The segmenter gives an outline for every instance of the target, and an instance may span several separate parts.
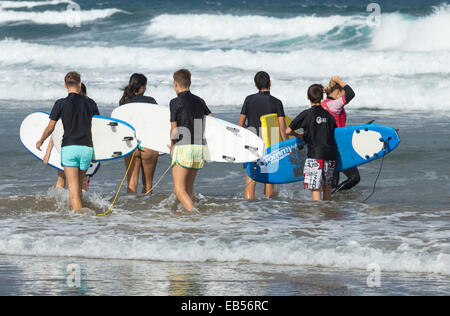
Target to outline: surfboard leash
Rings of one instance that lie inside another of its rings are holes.
[[[373,196],[376,192],[376,186],[380,176],[383,168],[384,162],[386,156],[388,143],[390,139],[389,137],[386,141],[384,139],[383,142],[384,143],[383,150],[383,155],[380,168],[378,174],[374,183],[373,190],[371,194],[362,202],[365,203],[369,200],[369,199],[373,197]]]
[[[168,169],[167,169],[156,183],[151,189],[146,192],[146,194],[149,194],[154,191],[155,187],[156,189],[160,183],[166,175],[172,168],[172,164],[171,164]]]
[[[121,183],[113,201],[109,209],[105,212],[101,214],[97,214],[97,216],[105,216],[110,213],[116,202],[119,194],[124,183],[127,178],[128,174],[134,159],[135,153],[137,151],[134,151],[132,155],[131,160],[124,177]]]

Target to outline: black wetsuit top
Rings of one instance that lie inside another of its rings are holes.
[[[99,111],[96,103],[91,99],[75,93],[70,93],[67,97],[56,101],[49,118],[54,121],[58,121],[61,117],[64,128],[64,134],[62,143],[62,147],[75,145],[93,147],[91,130],[92,126],[92,117],[95,115],[99,115]]]
[[[334,136],[335,129],[337,128],[336,122],[333,116],[327,111],[320,106],[314,106],[309,109],[304,111],[293,120],[290,126],[291,130],[296,130],[302,128],[304,132],[304,140],[308,147],[308,158],[314,159],[333,160],[337,160],[337,148]]]
[[[204,116],[211,114],[211,113],[204,100],[188,91],[186,91],[178,94],[178,97],[170,101],[170,121],[178,123],[177,124],[179,136],[175,143],[181,145],[195,144],[200,145],[204,144],[203,134],[204,128]],[[190,137],[186,134],[189,133]]]
[[[157,104],[156,100],[154,98],[147,96],[141,95],[137,95],[134,97],[125,99],[125,100],[124,104],[135,103],[142,103]]]
[[[280,117],[285,117],[283,105],[281,101],[270,94],[270,92],[259,92],[259,93],[251,95],[246,98],[242,109],[241,114],[246,116],[248,121],[248,128],[259,135],[260,135],[261,121],[261,116],[270,114],[275,113]]]

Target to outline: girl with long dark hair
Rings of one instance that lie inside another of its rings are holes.
[[[149,149],[140,147],[136,151],[128,176],[128,193],[136,194],[138,188],[140,171],[142,168],[142,180],[143,186],[142,193],[147,194],[152,194],[153,183],[153,179],[158,159],[159,153]],[[130,78],[128,86],[123,88],[123,95],[119,102],[119,106],[131,103],[139,103],[158,104],[153,97],[143,96],[147,88],[147,78],[142,74],[135,73]],[[125,166],[127,169],[131,161],[131,156],[127,156],[125,159]]]

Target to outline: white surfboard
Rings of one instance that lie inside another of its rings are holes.
[[[36,112],[27,116],[22,123],[20,129],[20,139],[25,148],[35,157],[41,161],[43,161],[50,139],[48,138],[42,147],[42,151],[37,150],[36,145],[49,122],[49,114],[44,112]],[[64,170],[61,164],[61,156],[54,146],[50,155],[50,156],[48,165],[60,171],[64,171]],[[93,176],[98,170],[100,166],[100,162],[93,162],[87,172],[86,176]]]
[[[265,147],[263,140],[256,135],[246,129],[220,119],[207,116],[205,120],[205,127],[204,136],[206,140],[206,150],[205,157],[206,161],[239,163],[252,162],[257,160],[263,156]],[[130,103],[116,108],[112,113],[112,117],[128,122],[134,126],[136,130],[137,136],[141,141],[141,146],[146,148],[164,153],[170,153],[168,146],[170,143],[170,111],[167,106],[139,103]]]
[[[94,152],[94,161],[104,161],[122,158],[131,154],[136,150],[140,143],[136,137],[136,133],[134,127],[124,121],[100,116],[94,116],[92,120],[92,137]],[[61,120],[59,120],[52,135],[53,141],[58,152],[61,152],[62,139],[64,134],[64,128]]]

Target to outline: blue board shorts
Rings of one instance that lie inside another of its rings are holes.
[[[92,161],[94,152],[92,147],[84,146],[78,146],[74,145],[72,146],[66,146],[62,147],[61,152],[61,163],[63,167],[74,167],[78,168],[82,171],[88,170]]]

